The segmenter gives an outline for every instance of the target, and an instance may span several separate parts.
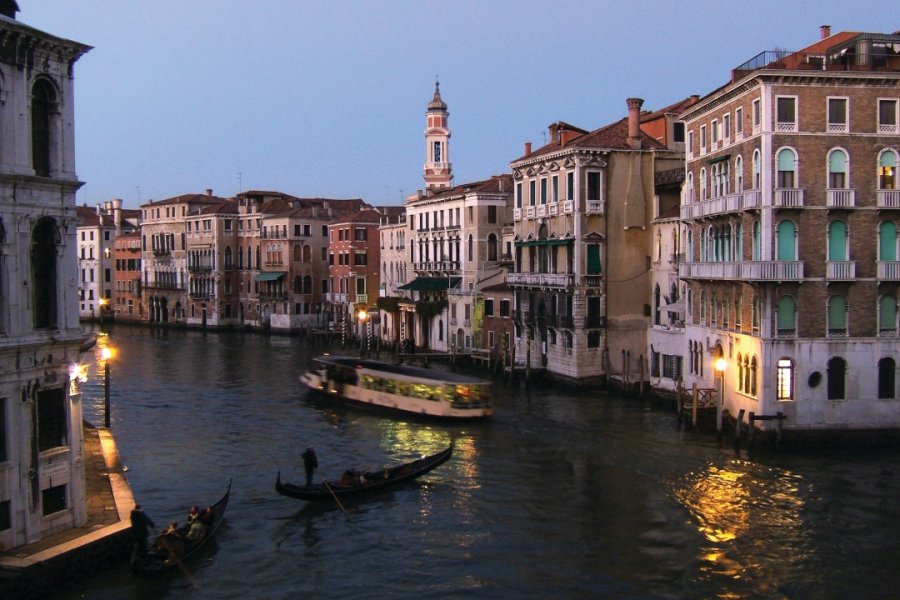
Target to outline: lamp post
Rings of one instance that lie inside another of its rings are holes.
[[[360,325],[360,356],[365,357],[368,350],[368,331],[366,327],[369,315],[365,308],[361,308],[357,314]]]
[[[722,436],[722,427],[724,403],[724,374],[727,366],[727,362],[725,358],[721,356],[714,361],[715,371],[717,375],[718,393],[716,408],[716,415],[717,441],[721,442]]]
[[[110,428],[110,363],[115,353],[114,349],[109,346],[104,346],[100,352],[100,356],[103,363],[104,373],[104,423],[106,428]]]
[[[98,302],[99,306],[99,322],[101,326],[103,325],[104,313],[107,305],[109,301],[107,298],[100,298]]]

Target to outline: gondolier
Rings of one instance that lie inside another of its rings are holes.
[[[315,469],[317,469],[318,465],[317,457],[313,447],[309,446],[302,455],[305,469],[306,479],[306,487],[309,488],[312,486],[312,481]]]

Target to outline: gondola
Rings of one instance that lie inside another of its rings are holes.
[[[449,447],[438,453],[411,462],[377,471],[363,472],[346,471],[340,480],[325,481],[308,487],[302,484],[282,483],[279,471],[276,481],[276,491],[282,495],[311,502],[334,501],[334,499],[368,494],[418,478],[444,463],[451,457],[454,446],[451,442]]]
[[[152,541],[151,548],[146,555],[132,557],[131,565],[134,572],[143,575],[153,575],[176,569],[185,571],[184,562],[199,553],[208,546],[218,531],[224,516],[230,496],[231,482],[230,480],[226,491],[222,498],[212,505],[212,512],[213,516],[202,536],[194,540],[190,540],[186,537],[190,526],[186,524],[179,528],[176,535],[160,535]]]

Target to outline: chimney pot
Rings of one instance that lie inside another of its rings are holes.
[[[207,188],[206,191],[207,198],[208,197],[212,197],[213,191],[211,188]]]
[[[831,29],[830,25],[822,25],[820,28],[821,35],[821,39],[824,39],[830,37],[831,33]]]
[[[526,142],[525,145],[525,156],[530,156],[532,152],[532,143],[530,142]]]
[[[633,148],[640,148],[640,110],[644,101],[642,98],[627,98],[626,102],[628,109],[628,143]]]

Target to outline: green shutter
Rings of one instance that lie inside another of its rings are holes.
[[[789,296],[783,296],[778,300],[777,311],[777,321],[776,325],[778,330],[791,330],[795,328],[795,308],[793,298]]]
[[[893,329],[896,327],[897,317],[897,303],[895,298],[891,296],[881,296],[879,303],[879,329]]]
[[[828,261],[842,261],[846,260],[846,236],[847,238],[846,225],[841,221],[833,221],[830,225],[828,233]]]
[[[846,329],[846,299],[842,296],[833,296],[829,298],[828,307],[828,329]]]
[[[884,261],[897,261],[896,242],[896,227],[894,223],[890,221],[886,221],[881,224],[879,235],[879,260]]]
[[[587,274],[592,275],[597,275],[601,274],[600,248],[599,244],[589,244],[587,247]]]
[[[829,156],[829,171],[832,173],[846,173],[846,154],[841,150],[834,150]]]
[[[793,221],[785,220],[778,223],[777,260],[782,261],[791,261],[796,260],[795,255],[795,227]]]

